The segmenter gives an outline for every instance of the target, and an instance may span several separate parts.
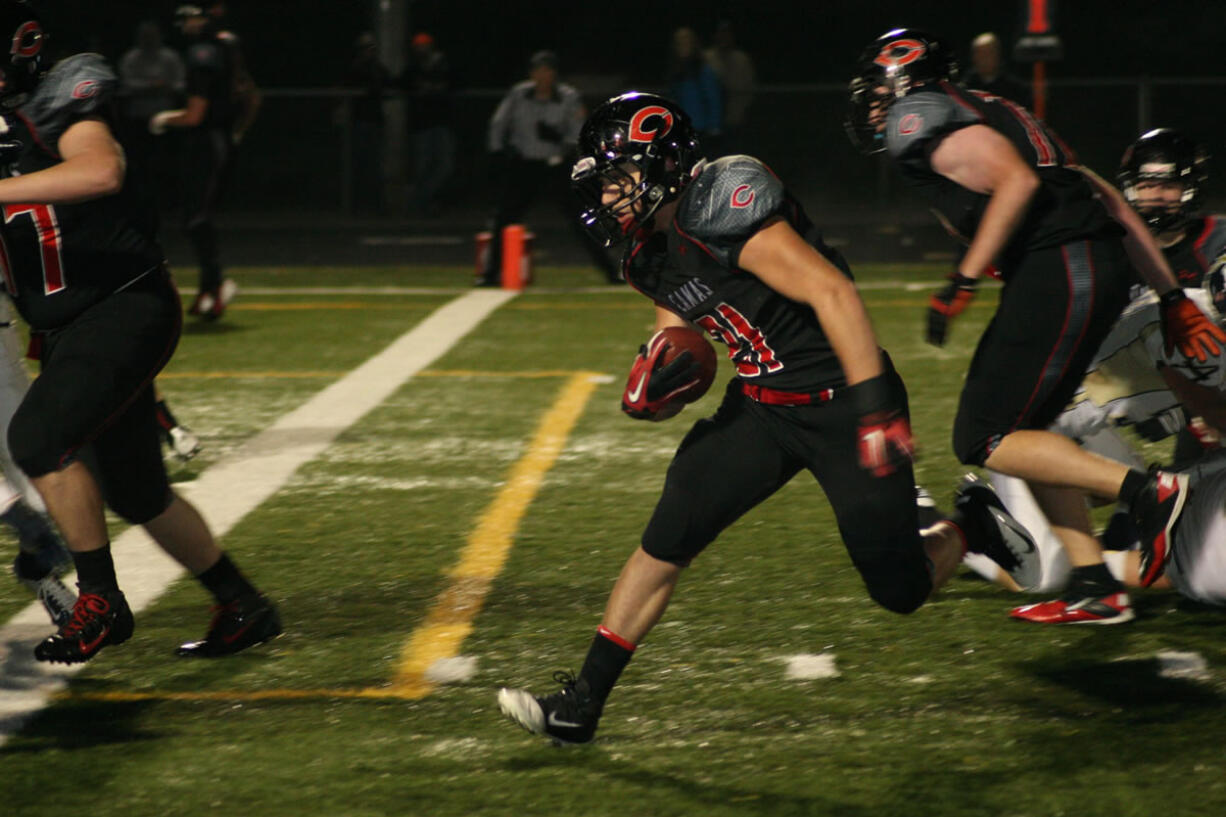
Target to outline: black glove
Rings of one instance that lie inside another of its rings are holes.
[[[949,283],[931,296],[928,312],[927,342],[939,346],[944,344],[947,333],[949,320],[955,317],[965,310],[975,295],[978,283],[977,279],[967,277],[955,272],[949,278]]]
[[[662,365],[662,355],[669,346],[660,332],[645,345],[641,346],[633,365],[622,397],[622,411],[635,419],[661,419],[657,417],[673,397],[697,381],[701,367],[688,350],[682,352],[670,362]]]

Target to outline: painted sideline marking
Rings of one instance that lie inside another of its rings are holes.
[[[386,399],[405,382],[437,359],[516,293],[499,290],[473,290],[436,310],[389,346],[242,445],[232,455],[203,472],[196,481],[178,490],[200,510],[219,539],[249,512],[278,490],[298,468],[322,452],[338,435]],[[52,631],[41,605],[33,602],[0,628],[0,746],[83,666],[42,665],[33,659],[32,646]],[[126,598],[135,613],[148,607],[184,569],[155,545],[141,527],[132,527],[113,541],[116,566]]]
[[[439,596],[423,622],[414,632],[402,653],[399,672],[391,687],[404,698],[419,698],[428,695],[436,684],[427,678],[427,672],[437,661],[455,657],[466,637],[471,633],[473,621],[481,609],[491,584],[501,571],[512,546],[520,521],[564,447],[567,439],[601,378],[598,373],[578,373],[569,378],[551,409],[542,417],[527,451],[512,467],[503,488],[482,515],[461,554],[458,565],[451,571],[451,582]]]
[[[124,702],[161,700],[172,701],[244,701],[321,699],[419,699],[430,694],[439,683],[430,671],[442,661],[455,658],[468,635],[492,584],[502,570],[523,517],[566,444],[570,434],[596,388],[609,377],[596,372],[566,372],[569,377],[550,410],[543,415],[525,453],[510,467],[505,484],[482,514],[461,553],[458,564],[450,571],[451,581],[438,597],[403,649],[397,676],[388,686],[351,689],[302,689],[226,690],[190,692],[158,691],[121,691],[70,693],[65,696],[77,700]]]

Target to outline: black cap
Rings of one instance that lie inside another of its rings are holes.
[[[557,70],[558,66],[558,60],[557,55],[554,51],[548,50],[541,50],[534,53],[529,60],[529,66],[532,68],[542,67],[542,66]]]

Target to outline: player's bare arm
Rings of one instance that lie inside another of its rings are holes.
[[[124,152],[102,120],[90,118],[76,122],[65,131],[56,145],[63,161],[44,170],[0,180],[0,204],[20,204],[33,202],[43,204],[71,204],[115,194],[122,188],[126,169]]]
[[[1164,366],[1159,370],[1168,387],[1192,416],[1199,417],[1220,434],[1226,433],[1226,395],[1219,391],[1193,382],[1171,366]]]
[[[999,254],[1023,219],[1040,184],[1037,176],[1004,135],[984,125],[973,125],[950,133],[932,153],[931,160],[933,170],[965,188],[991,197],[975,235],[959,266],[959,273],[967,278],[978,279]]]
[[[867,313],[854,283],[810,245],[782,218],[776,217],[747,241],[739,255],[739,266],[752,273],[777,292],[797,302],[809,304],[814,310],[841,364],[849,386],[882,374],[878,344]]]
[[[183,109],[162,111],[154,115],[150,121],[149,130],[156,135],[164,133],[167,128],[192,128],[197,127],[203,122],[208,111],[209,104],[207,98],[197,95],[193,95],[188,98],[186,105]]]
[[[669,327],[695,328],[689,322],[675,312],[664,307],[656,306],[655,309],[656,315],[654,329],[654,333]]]

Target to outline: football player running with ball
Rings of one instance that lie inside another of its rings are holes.
[[[117,583],[103,505],[131,524],[140,524],[167,553],[190,570],[216,600],[216,615],[205,639],[179,646],[178,655],[208,657],[231,654],[281,633],[276,608],[251,585],[217,544],[198,511],[172,490],[163,461],[154,414],[153,378],[168,361],[181,335],[181,301],[150,228],[152,221],[125,189],[125,160],[108,120],[116,76],[98,54],[76,54],[45,70],[46,39],[39,19],[23,1],[0,0],[0,41],[13,45],[0,59],[0,98],[4,103],[0,149],[0,191],[5,287],[30,330],[41,368],[12,417],[8,432],[10,454],[38,490],[70,549],[81,591],[69,619],[35,648],[35,658],[45,662],[80,663],[131,637],[134,618]]]
[[[1170,555],[1170,537],[1187,496],[1188,476],[1169,472],[1147,473],[1084,451],[1072,440],[1046,430],[1071,399],[1101,342],[1130,298],[1131,262],[1160,296],[1162,332],[1167,343],[1200,360],[1219,355],[1226,336],[1183,294],[1146,226],[1115,188],[1078,165],[1069,148],[1030,112],[1010,100],[956,86],[958,68],[945,42],[923,31],[896,28],[867,46],[850,86],[849,137],[868,154],[888,150],[904,180],[928,200],[948,230],[968,246],[947,285],[933,295],[928,313],[928,341],[943,345],[950,322],[968,306],[983,275],[996,265],[1005,283],[997,312],[979,342],[964,384],[953,431],[954,450],[961,461],[1024,479],[1058,531],[1073,568],[1065,603],[1075,606],[1114,596],[1122,589],[1103,565],[1083,499],[1085,492],[1129,503],[1141,533],[1143,576],[1154,577]]]
[[[560,691],[539,697],[524,690],[501,689],[498,698],[503,712],[532,732],[566,744],[592,740],[607,697],[640,642],[662,616],[683,569],[726,528],[805,468],[816,477],[833,507],[842,539],[873,600],[894,613],[912,613],[954,572],[967,549],[987,553],[1026,585],[1037,571],[1033,541],[1011,520],[988,486],[973,480],[960,487],[953,519],[920,533],[911,463],[912,442],[905,389],[885,352],[880,348],[845,260],[828,245],[777,177],[759,160],[740,154],[705,163],[688,117],[672,100],[632,91],[605,102],[593,112],[582,129],[572,183],[588,204],[582,222],[606,246],[628,241],[623,263],[626,280],[656,304],[656,329],[697,325],[726,346],[736,372],[715,415],[696,422],[674,455],[655,511],[613,589],[600,626],[577,678],[559,672]],[[636,419],[663,419],[677,410],[669,398],[697,378],[697,364],[687,350],[663,366],[664,343],[654,342],[639,351],[623,399],[623,410]]]

